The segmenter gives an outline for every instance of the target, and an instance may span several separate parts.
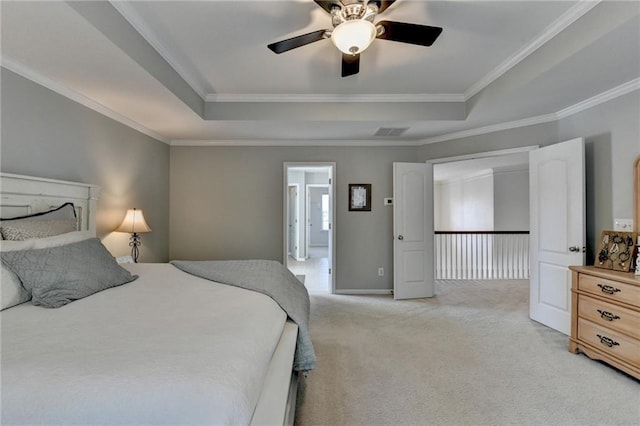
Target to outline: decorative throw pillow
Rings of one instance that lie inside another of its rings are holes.
[[[46,238],[21,241],[0,241],[0,252],[56,247],[84,240],[95,237],[92,231],[75,231],[68,233]],[[0,262],[1,273],[0,280],[0,311],[30,300],[32,295],[23,287],[18,276],[4,265],[4,263]]]
[[[47,211],[24,216],[2,219],[0,221],[0,233],[3,239],[17,241],[34,238],[43,238],[77,230],[77,219],[73,203],[68,202],[57,208]]]
[[[106,289],[124,284],[134,280],[138,277],[118,265],[116,261],[96,237],[79,242],[51,248],[16,251],[0,253],[3,263],[19,277],[23,285],[32,295],[32,304],[52,308],[56,308]]]
[[[76,231],[76,224],[75,220],[21,220],[23,221],[9,222],[11,224],[1,224],[0,229],[5,240],[20,241],[37,238],[45,238],[71,232]]]

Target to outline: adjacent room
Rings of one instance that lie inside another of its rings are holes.
[[[640,2],[620,0],[395,0],[290,0],[34,1],[0,0],[0,254],[1,260],[0,423],[10,425],[54,424],[291,425],[640,425],[640,268],[637,261],[640,229]]]

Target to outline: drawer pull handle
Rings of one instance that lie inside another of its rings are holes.
[[[612,295],[616,293],[616,292],[620,292],[621,290],[612,286],[609,285],[597,284],[598,287],[600,287],[602,292],[608,294]]]
[[[608,337],[597,334],[597,336],[602,344],[607,346],[610,348],[615,346],[619,346],[619,343]]]
[[[598,309],[597,312],[600,313],[601,318],[606,320],[609,321],[613,321],[621,318],[619,316],[607,311],[603,311]]]

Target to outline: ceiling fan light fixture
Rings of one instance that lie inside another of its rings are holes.
[[[369,47],[376,37],[377,31],[375,25],[367,20],[357,19],[344,22],[334,28],[331,35],[331,39],[335,46],[343,53],[354,55],[359,54]]]

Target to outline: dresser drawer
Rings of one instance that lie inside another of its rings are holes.
[[[578,318],[578,338],[583,341],[599,349],[604,352],[636,365],[640,364],[640,340],[629,337],[617,332],[584,319]]]
[[[611,280],[606,279],[583,274],[580,274],[578,285],[579,290],[591,293],[636,306],[640,306],[640,287]]]
[[[583,295],[579,295],[578,300],[578,315],[595,323],[609,328],[613,330],[622,332],[635,338],[640,339],[640,312],[624,308]]]

